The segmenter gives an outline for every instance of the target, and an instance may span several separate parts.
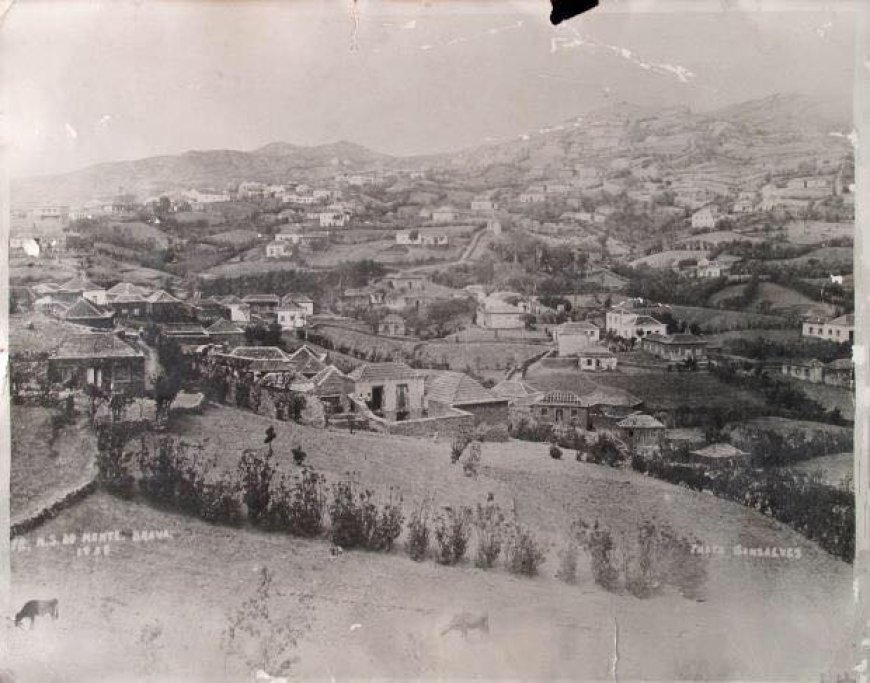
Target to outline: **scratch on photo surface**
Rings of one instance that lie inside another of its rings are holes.
[[[351,0],[351,18],[353,27],[352,28],[350,50],[355,52],[359,50],[358,41],[359,17],[359,13],[358,0]]]
[[[615,614],[613,618],[614,623],[613,652],[611,663],[611,679],[615,681],[618,680],[619,649],[619,625]]]

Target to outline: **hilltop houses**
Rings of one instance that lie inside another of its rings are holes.
[[[692,228],[714,229],[720,218],[719,211],[715,205],[708,205],[693,213],[691,217],[691,224]]]
[[[395,236],[396,244],[408,246],[447,246],[449,243],[449,237],[446,233],[418,229],[398,230]]]

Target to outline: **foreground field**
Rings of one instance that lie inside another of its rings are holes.
[[[259,567],[268,566],[275,573],[275,614],[287,614],[301,632],[295,676],[325,678],[532,678],[611,679],[615,665],[620,679],[816,679],[824,671],[849,669],[850,569],[790,530],[745,508],[627,472],[546,457],[546,446],[514,442],[484,445],[481,474],[474,480],[449,463],[447,442],[317,430],[277,423],[276,452],[285,459],[292,444],[308,451],[308,463],[334,479],[354,471],[357,479],[383,493],[390,485],[401,488],[407,505],[429,495],[440,505],[479,502],[490,492],[508,510],[514,502],[519,516],[550,548],[540,577],[519,579],[498,568],[491,571],[413,562],[397,548],[391,555],[353,552],[331,559],[327,543],[211,526],[176,514],[96,494],[27,537],[34,545],[39,535],[137,529],[169,530],[172,540],[113,543],[108,557],[78,557],[73,547],[39,548],[13,554],[14,604],[35,597],[58,597],[61,617],[29,631],[8,626],[14,667],[22,681],[90,680],[95,681],[141,680],[148,673],[188,680],[245,680],[218,647],[230,613],[254,593]],[[555,580],[555,554],[575,514],[631,534],[644,517],[729,550],[726,556],[711,558],[702,603],[669,592],[648,600],[607,593],[593,584],[584,564],[576,587]],[[256,446],[270,420],[218,407],[199,417],[184,417],[176,429],[185,439],[202,441],[230,467],[242,448]],[[438,634],[451,615],[461,610],[489,610],[490,637]],[[801,548],[800,560],[732,557],[730,546]]]

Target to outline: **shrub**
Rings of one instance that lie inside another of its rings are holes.
[[[153,454],[144,448],[139,454],[139,467],[142,474],[140,481],[140,489],[144,495],[159,504],[169,506],[175,503],[176,493],[180,476],[176,460],[176,443],[170,439],[166,438],[161,440],[157,445]]]
[[[467,476],[476,477],[478,474],[478,470],[481,459],[481,443],[478,441],[473,441],[468,448],[468,452],[463,463],[463,473]]]
[[[469,435],[463,432],[455,434],[451,442],[451,463],[456,464],[462,455],[467,445],[470,443],[471,439]]]
[[[578,552],[578,546],[574,543],[570,543],[559,552],[559,566],[556,573],[556,578],[570,584],[575,584],[577,580]]]
[[[486,505],[477,504],[473,520],[473,524],[476,530],[477,545],[475,562],[476,566],[483,568],[492,568],[501,553],[505,532],[505,516],[499,507],[489,499]]]
[[[243,521],[243,516],[239,494],[239,482],[227,477],[211,482],[204,482],[200,484],[198,492],[198,516],[206,522],[225,524],[232,526],[240,526]]]
[[[623,461],[623,455],[615,440],[606,433],[601,433],[596,441],[588,445],[587,462],[595,464],[601,464],[613,467],[619,467]]]
[[[111,493],[127,499],[132,498],[135,491],[135,479],[132,473],[132,465],[133,453],[123,451],[127,436],[124,430],[114,424],[100,430],[98,434],[98,452],[97,457],[98,481]]]
[[[531,577],[537,575],[539,566],[544,560],[544,551],[533,536],[530,530],[524,528],[515,523],[505,548],[507,569],[511,572]]]
[[[428,509],[425,503],[421,503],[410,518],[407,525],[408,533],[406,546],[410,557],[415,561],[422,561],[426,557],[429,547],[430,533]]]
[[[505,442],[509,440],[510,436],[508,428],[504,424],[492,425],[485,423],[481,423],[474,429],[474,435],[476,440],[484,442]]]
[[[307,456],[305,452],[302,448],[297,446],[291,449],[292,454],[294,462],[297,466],[301,466],[304,462]]]
[[[597,520],[591,528],[580,518],[575,525],[575,533],[580,547],[585,549],[590,554],[593,578],[596,583],[608,590],[615,590],[619,582],[619,572],[614,564],[613,557],[614,544],[611,531],[600,528]]]
[[[549,450],[549,454],[551,458],[558,460],[562,458],[562,450],[555,444],[551,444]]]
[[[333,488],[333,498],[329,507],[331,523],[331,537],[334,544],[344,548],[360,547],[365,549],[389,551],[400,534],[404,519],[401,509],[401,498],[394,500],[394,492],[391,488],[389,501],[380,509],[375,503],[373,493],[367,489],[359,493],[352,482],[347,481],[336,484]]]
[[[294,536],[311,537],[317,536],[323,529],[324,512],[326,507],[322,476],[305,468],[300,475],[291,483],[285,475],[281,477],[271,492],[267,520],[268,527],[277,531],[284,531]]]
[[[469,537],[469,524],[471,516],[470,508],[464,507],[457,509],[446,507],[443,514],[436,519],[435,526],[435,537],[439,547],[439,560],[442,564],[451,565],[456,564],[464,558],[467,548]]]
[[[275,475],[275,469],[271,462],[272,455],[271,448],[266,451],[260,451],[252,449],[245,450],[238,466],[242,488],[244,501],[248,511],[248,516],[254,524],[258,525],[266,522],[270,501],[270,494],[272,481]]]

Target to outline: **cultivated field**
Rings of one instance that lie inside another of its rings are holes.
[[[766,301],[771,313],[787,313],[791,311],[803,314],[810,314],[828,318],[834,314],[834,307],[828,304],[814,300],[799,292],[775,283],[763,282],[758,284],[758,293],[746,306],[747,311],[758,310]],[[712,295],[708,300],[708,304],[714,307],[729,299],[742,295],[746,288],[747,284],[737,284],[726,287]]]
[[[571,372],[564,369],[548,369],[533,364],[526,376],[526,380],[533,386],[541,390],[564,390],[584,393],[598,386],[616,388],[630,393],[643,401],[646,411],[669,411],[681,405],[687,405],[731,408],[763,406],[763,400],[751,392],[727,385],[706,372],[667,372],[621,371],[594,373]]]
[[[818,244],[832,239],[847,238],[853,237],[855,227],[853,222],[841,223],[828,223],[820,221],[793,221],[786,225],[787,241],[797,244]]]
[[[206,681],[247,679],[218,647],[230,613],[255,591],[259,567],[268,566],[275,574],[272,615],[288,615],[301,634],[294,674],[299,677],[610,679],[615,656],[619,679],[818,679],[822,671],[852,668],[848,644],[851,570],[794,532],[748,509],[628,472],[547,457],[545,444],[484,444],[481,475],[471,480],[449,462],[449,443],[374,435],[329,432],[276,423],[278,454],[299,443],[308,451],[309,464],[333,478],[355,470],[360,481],[383,493],[391,484],[403,490],[406,504],[431,494],[440,505],[481,502],[489,491],[506,508],[515,500],[520,519],[551,545],[540,577],[516,578],[497,568],[489,571],[410,561],[399,548],[390,555],[352,552],[331,559],[327,543],[213,526],[144,505],[97,494],[26,537],[34,544],[38,535],[133,529],[170,530],[172,540],[111,543],[109,557],[77,557],[73,547],[38,548],[13,554],[13,604],[35,597],[58,597],[61,618],[28,631],[7,626],[13,653],[10,663],[22,680],[135,680],[121,671]],[[801,560],[712,557],[702,603],[668,592],[648,600],[608,593],[594,585],[584,562],[576,587],[554,580],[555,555],[571,517],[578,514],[632,534],[639,518],[654,519],[712,545],[801,548]],[[178,429],[185,438],[205,440],[230,463],[272,421],[219,407],[200,417],[183,418]],[[453,613],[476,609],[490,612],[491,635],[438,635]]]
[[[637,259],[628,264],[633,267],[637,267],[645,265],[654,268],[670,268],[678,264],[679,261],[686,259],[693,259],[698,260],[707,256],[707,251],[689,250],[670,250],[651,254]]]
[[[671,307],[674,317],[689,324],[698,324],[704,332],[715,333],[736,330],[785,327],[789,324],[784,317],[758,313],[679,305],[672,305]]]

